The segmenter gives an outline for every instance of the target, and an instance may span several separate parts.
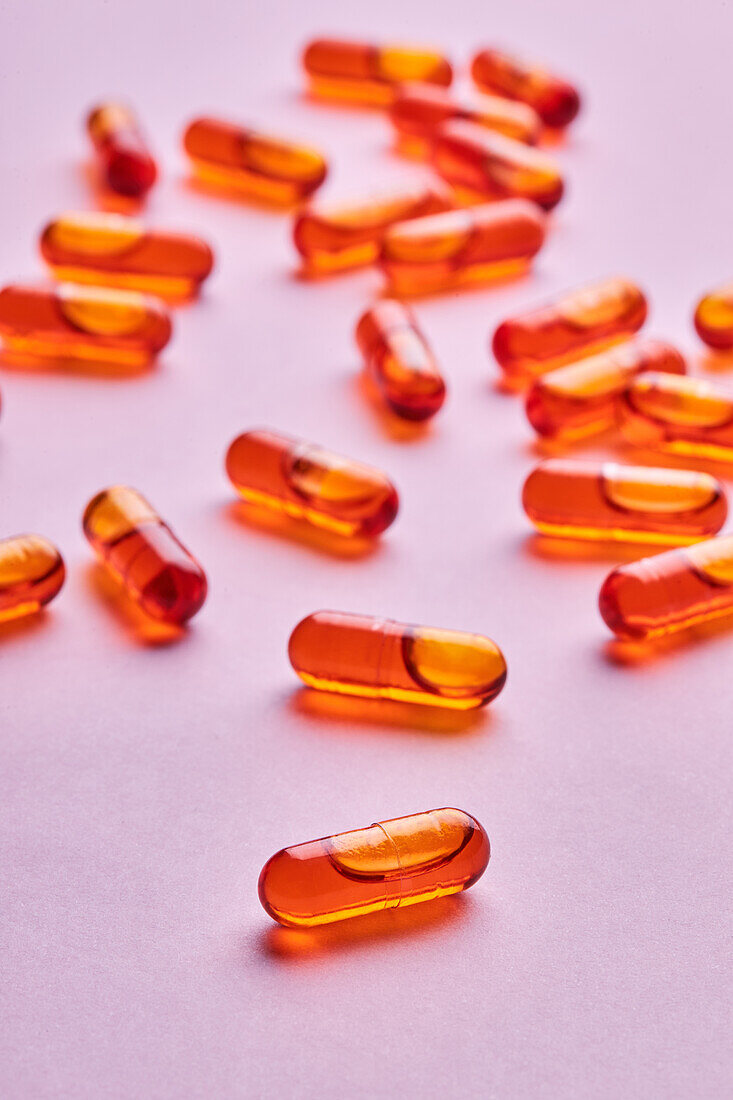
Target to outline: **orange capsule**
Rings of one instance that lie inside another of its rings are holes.
[[[258,888],[260,900],[267,913],[280,924],[292,927],[313,927],[369,913],[402,907],[461,892],[476,883],[488,865],[490,850],[489,838],[476,818],[454,808],[442,808],[390,820],[280,850],[266,863],[260,875]]]
[[[503,688],[507,674],[506,662],[500,649],[492,640],[481,635],[429,627],[413,626],[371,617],[335,612],[319,612],[306,617],[295,628],[289,640],[289,658],[297,674],[309,687],[343,694],[416,703],[460,710],[474,709],[485,705],[496,697]]]
[[[315,191],[326,179],[327,165],[321,154],[315,150],[256,132],[238,125],[211,118],[199,118],[190,123],[184,134],[184,147],[198,177],[205,183],[242,193],[253,198],[279,204],[290,204],[304,199]]]
[[[432,162],[437,171],[452,185],[474,195],[497,198],[514,197],[532,200],[546,210],[553,209],[561,199],[564,189],[563,179],[555,163],[543,153],[523,143],[470,122],[457,121],[442,125],[435,133],[432,150]]]
[[[47,223],[40,238],[40,251],[56,278],[79,282],[136,289],[175,299],[191,297],[210,273],[213,265],[213,253],[205,242],[195,237],[144,228],[136,219],[113,213],[72,213]]]
[[[603,431],[615,424],[618,417],[619,399],[635,376],[648,370],[682,374],[686,373],[686,363],[678,351],[668,344],[646,338],[640,338],[608,349],[600,353],[548,372],[533,381],[526,400],[526,410],[529,421],[541,436],[557,440],[572,441]]]
[[[545,217],[535,205],[524,200],[506,200],[402,222],[388,229],[383,238],[380,264],[396,294],[414,294],[430,292],[507,276],[523,270],[543,244],[545,233]]]
[[[572,84],[537,67],[531,67],[516,59],[493,49],[483,49],[472,60],[471,73],[474,83],[481,89],[524,102],[533,108],[548,127],[560,128],[569,124],[578,114],[581,103],[578,91]]]
[[[461,120],[478,125],[525,143],[533,144],[537,141],[541,126],[539,117],[531,107],[499,96],[455,97],[449,90],[433,85],[409,82],[398,87],[389,111],[391,121],[401,139],[408,139],[408,148],[422,154],[430,150],[437,130],[444,123]]]
[[[447,59],[438,52],[415,48],[328,39],[318,39],[308,44],[303,55],[303,66],[309,78],[311,91],[319,96],[382,106],[392,103],[397,85],[407,80],[447,86],[452,82],[452,68]]]
[[[410,421],[422,421],[434,416],[445,400],[445,385],[431,352],[410,311],[400,301],[385,299],[377,303],[362,315],[356,327],[356,339],[365,360],[367,370],[387,405],[397,415]]]
[[[655,448],[672,453],[733,462],[733,396],[703,379],[646,372],[633,381],[620,400],[620,425],[624,436],[635,445]]]
[[[694,313],[694,325],[701,339],[712,348],[719,350],[733,350],[733,283],[729,283],[707,294],[699,302]]]
[[[156,163],[148,149],[134,113],[125,105],[111,102],[100,105],[91,111],[87,118],[86,126],[99,160],[104,184],[113,191],[124,196],[138,198],[145,196],[155,182],[157,175]]]
[[[345,537],[374,537],[382,533],[395,519],[398,508],[398,494],[389,479],[380,471],[329,451],[316,445],[302,442],[271,431],[249,431],[237,437],[229,447],[226,457],[226,471],[234,487],[248,501]]]
[[[10,285],[0,290],[0,334],[8,351],[41,359],[94,361],[127,366],[144,366],[168,343],[172,330],[170,319],[161,302],[135,292],[58,283],[52,287]]]
[[[318,202],[311,203],[295,217],[293,231],[293,239],[307,269],[315,274],[371,264],[378,258],[382,239],[386,230],[395,223],[450,209],[454,202],[446,190],[433,185],[427,185],[356,201],[346,205]]]
[[[98,557],[123,586],[127,594],[151,617],[175,625],[182,625],[200,610],[207,595],[207,581],[203,569],[149,504],[136,490],[122,486],[115,486],[97,494],[86,507],[83,518],[83,530]]]
[[[55,597],[64,583],[65,569],[63,559],[55,546],[43,537],[35,535],[23,535],[0,540],[0,623],[37,612]]]
[[[642,640],[657,637],[681,630],[702,622],[733,613],[733,536],[721,536],[681,549],[670,550],[615,569],[608,575],[601,588],[599,602],[602,617],[611,630],[624,640]]]
[[[630,466],[608,463],[549,460],[534,468],[525,482],[522,497],[524,510],[534,525],[543,533],[567,538],[681,545],[710,537],[721,529],[727,516],[727,501],[721,484],[709,474],[691,471]]]
[[[544,306],[507,319],[495,331],[492,342],[493,353],[506,375],[515,380],[526,380],[552,369],[568,359],[590,354],[604,347],[621,341],[639,329],[646,319],[647,307],[645,296],[635,284],[621,278],[613,278],[566,293]]]

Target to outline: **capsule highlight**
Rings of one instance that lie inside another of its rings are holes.
[[[535,111],[527,105],[497,96],[486,95],[473,97],[457,96],[444,88],[429,84],[410,83],[399,86],[389,110],[390,119],[405,151],[423,155],[430,151],[436,135],[442,125],[455,121],[465,121],[528,144],[536,144],[541,128],[541,122]]]
[[[546,126],[553,128],[564,128],[578,115],[581,104],[580,94],[575,86],[568,81],[537,66],[531,66],[496,49],[483,49],[474,56],[471,67],[471,73],[474,83],[481,89],[524,102],[536,111]]]
[[[733,283],[729,283],[708,293],[699,302],[694,313],[694,325],[699,336],[712,349],[725,351],[733,349]]]
[[[733,396],[704,380],[687,376],[680,377],[666,374],[646,373],[633,380],[621,399],[620,410],[620,424],[623,435],[637,446],[650,447],[675,454],[733,462]]]
[[[411,312],[400,301],[387,299],[379,302],[364,313],[357,324],[356,340],[365,360],[367,372],[387,406],[398,416],[411,421],[424,421],[435,415],[444,403],[446,388],[432,353]]]
[[[5,622],[37,612],[57,595],[65,581],[65,566],[59,550],[46,539],[37,535],[21,535],[0,540],[0,623]]]
[[[112,191],[126,197],[138,199],[143,198],[155,183],[157,176],[157,167],[144,139],[137,118],[128,106],[110,101],[95,108],[87,115],[86,128],[96,153],[104,185]]]
[[[398,85],[408,80],[446,86],[452,82],[452,68],[447,59],[437,51],[397,45],[385,45],[333,39],[317,39],[308,44],[303,55],[303,67],[308,77],[311,92],[317,96],[380,106],[385,106],[392,102]]]

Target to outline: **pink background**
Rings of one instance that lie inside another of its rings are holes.
[[[37,529],[60,544],[70,572],[63,594],[39,620],[0,629],[2,998],[0,1091],[4,1097],[658,1097],[725,1096],[731,1083],[728,957],[732,633],[719,629],[639,663],[614,649],[595,605],[600,581],[625,551],[554,549],[532,537],[518,502],[520,484],[538,455],[519,400],[497,392],[486,337],[504,314],[585,280],[619,272],[640,280],[653,301],[649,332],[678,342],[700,370],[703,358],[689,320],[696,295],[732,274],[731,5],[525,0],[508,3],[201,3],[13,2],[0,6],[2,133],[2,278],[39,277],[36,231],[54,212],[91,206],[82,116],[99,96],[121,93],[138,106],[164,171],[147,209],[152,222],[202,232],[216,248],[219,263],[200,304],[177,311],[175,338],[154,370],[130,380],[1,369],[0,484],[2,535]],[[569,187],[533,276],[508,286],[420,301],[416,311],[450,382],[449,402],[424,436],[396,438],[359,390],[353,322],[382,284],[372,270],[312,285],[295,278],[289,216],[209,197],[189,187],[178,138],[187,119],[206,110],[313,141],[330,157],[333,194],[420,174],[390,153],[390,128],[380,115],[312,104],[302,97],[297,58],[302,41],[319,32],[438,42],[461,64],[482,41],[506,43],[578,77],[588,105],[558,155]],[[485,823],[495,852],[487,874],[468,896],[310,934],[278,931],[259,906],[255,887],[261,864],[280,846],[443,804],[462,806]],[[313,697],[301,689],[285,658],[288,633],[302,615],[323,606],[490,633],[506,651],[509,685],[491,709],[463,719],[402,706]],[[392,474],[404,501],[398,521],[370,556],[354,559],[240,517],[221,467],[224,449],[238,430],[267,424],[373,462]],[[206,566],[211,596],[185,638],[170,646],[144,646],[110,595],[79,529],[82,507],[97,489],[120,480],[142,489]]]

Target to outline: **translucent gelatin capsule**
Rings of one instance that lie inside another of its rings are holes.
[[[151,617],[170,624],[181,625],[191,618],[203,605],[207,592],[207,580],[202,568],[145,499],[135,490],[121,485],[99,492],[87,505],[83,518],[84,533],[100,559],[123,586],[127,594]]]
[[[586,355],[626,338],[642,326],[647,316],[647,305],[644,293],[634,284],[621,278],[612,278],[564,294],[546,305],[508,319],[498,326],[492,340],[493,353],[506,375],[517,380],[526,380],[552,369],[568,359]]]
[[[383,238],[380,262],[392,288],[398,294],[420,294],[508,276],[526,268],[543,243],[545,235],[545,218],[537,206],[524,200],[506,200],[402,222],[388,229]]]
[[[43,537],[35,535],[23,535],[0,540],[0,623],[36,612],[55,597],[64,583],[65,569],[63,559],[55,546]]]
[[[707,294],[699,301],[694,314],[694,325],[701,339],[712,348],[719,350],[733,350],[733,283],[729,283]]]
[[[541,127],[540,119],[531,107],[505,98],[494,96],[457,97],[448,90],[430,84],[408,83],[398,87],[389,111],[391,121],[401,139],[407,139],[407,149],[424,155],[430,149],[438,128],[445,123],[460,120],[467,121],[525,143],[533,144],[537,141]]]
[[[137,120],[130,108],[120,103],[105,103],[93,109],[87,117],[86,126],[99,160],[104,184],[113,191],[126,197],[141,198],[148,192],[155,182],[157,175],[156,163],[148,149]]]
[[[327,165],[321,154],[313,149],[213,118],[199,118],[189,124],[184,135],[184,147],[196,173],[203,182],[239,192],[254,198],[274,203],[289,204],[306,198],[320,186],[326,177]]]
[[[581,104],[579,92],[571,83],[538,67],[528,65],[495,49],[484,49],[477,53],[472,61],[471,74],[475,84],[481,89],[524,102],[533,108],[548,127],[561,128],[570,123],[578,114]]]
[[[639,640],[657,637],[684,629],[702,622],[733,613],[733,536],[720,536],[683,549],[671,550],[615,569],[608,575],[600,591],[599,604],[602,617],[611,630],[622,639]]]
[[[464,812],[453,808],[442,808],[390,820],[280,850],[266,863],[259,877],[259,899],[269,915],[283,926],[312,927],[374,912],[403,907],[460,892],[472,886],[486,870],[490,855],[489,839],[479,821]]]
[[[702,379],[654,373],[646,373],[633,380],[620,401],[620,424],[623,435],[636,445],[655,448],[678,454],[733,462],[733,395]]]
[[[136,292],[65,284],[49,287],[10,285],[0,290],[0,333],[7,351],[41,359],[93,361],[126,366],[142,366],[148,364],[170,339],[172,328],[169,316],[160,301]]]
[[[534,469],[524,484],[522,502],[526,514],[541,532],[555,536],[583,539],[681,545],[710,537],[721,529],[727,516],[727,503],[722,485],[708,474],[691,471],[630,466],[608,463],[547,460]]]
[[[452,82],[452,68],[447,59],[438,52],[417,48],[328,39],[317,39],[308,44],[303,55],[303,66],[309,78],[311,91],[320,96],[383,106],[392,102],[396,85],[406,81],[414,81],[447,86]]]
[[[371,538],[381,534],[395,519],[398,508],[398,494],[389,479],[380,471],[312,444],[296,440],[275,432],[258,430],[244,433],[232,442],[226,456],[226,471],[233,485],[246,500],[342,536]]]
[[[619,399],[635,376],[649,370],[680,374],[686,373],[686,362],[675,348],[663,342],[646,338],[640,338],[608,349],[600,353],[552,370],[534,380],[527,394],[526,410],[529,421],[542,437],[570,442],[603,431],[615,424],[618,417]]]
[[[500,649],[492,640],[481,635],[437,628],[413,626],[371,617],[335,612],[319,612],[306,617],[295,628],[289,641],[289,656],[292,666],[303,681],[311,687],[343,694],[416,703],[461,710],[476,709],[493,700],[503,688],[507,676],[506,662]]]
[[[434,416],[444,402],[446,389],[432,354],[410,311],[399,301],[386,299],[380,301],[364,313],[357,324],[356,339],[364,358],[368,372],[385,402],[394,413],[407,420],[422,421]]]
[[[563,196],[564,184],[560,171],[552,160],[543,153],[523,143],[470,122],[457,121],[443,124],[435,134],[432,151],[432,162],[437,171],[452,185],[471,194],[489,197],[514,197],[532,200],[546,210],[554,208]]]

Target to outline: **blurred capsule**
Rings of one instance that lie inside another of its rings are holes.
[[[578,114],[581,103],[578,91],[572,84],[538,67],[529,66],[515,58],[494,49],[484,49],[477,53],[472,61],[471,74],[476,85],[483,90],[519,100],[531,106],[548,127],[561,128],[570,123]]]
[[[64,583],[65,571],[63,559],[55,546],[43,537],[36,535],[21,535],[0,540],[0,623],[35,613],[56,596]]]
[[[395,414],[407,420],[422,421],[430,418],[439,410],[445,400],[445,385],[431,352],[410,311],[399,301],[386,299],[378,302],[361,316],[356,329],[356,339],[364,358],[368,372],[385,402]]]
[[[423,155],[431,150],[438,128],[445,123],[461,120],[475,124],[525,143],[534,144],[538,137],[541,125],[538,115],[526,105],[496,96],[457,97],[447,90],[434,85],[409,83],[399,86],[389,112],[390,118],[401,141],[405,141],[405,150]]]
[[[308,44],[303,55],[303,66],[309,78],[311,91],[318,96],[383,106],[392,102],[397,85],[406,81],[415,81],[447,86],[452,82],[452,68],[447,59],[438,52],[415,48],[330,39],[317,39]]]
[[[712,348],[719,350],[733,350],[733,283],[729,283],[707,294],[699,301],[694,314],[694,325],[701,339]]]
[[[87,117],[86,127],[100,162],[103,182],[110,190],[127,197],[143,198],[155,182],[157,175],[156,164],[148,149],[135,116],[131,109],[122,104],[111,102],[100,105],[92,110]]]
[[[637,446],[651,447],[676,454],[733,462],[733,395],[702,379],[665,374],[645,373],[632,381],[620,401],[620,424],[624,436]]]

